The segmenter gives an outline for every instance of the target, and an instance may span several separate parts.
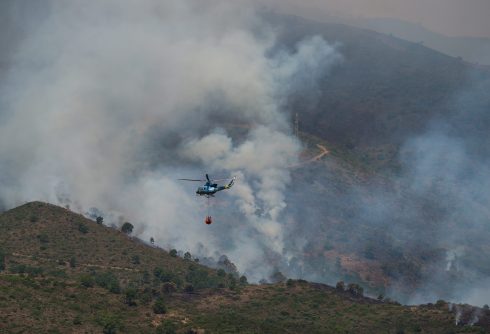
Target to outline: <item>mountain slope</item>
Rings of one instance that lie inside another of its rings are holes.
[[[460,136],[474,132],[472,136],[480,138],[478,148],[487,152],[488,146],[482,144],[483,130],[490,126],[490,118],[485,111],[490,107],[490,97],[483,92],[490,90],[490,73],[457,59],[428,48],[422,45],[372,31],[341,24],[316,22],[293,16],[285,17],[270,14],[268,18],[279,33],[279,43],[282,47],[294,50],[296,43],[306,36],[319,35],[329,42],[337,44],[337,49],[344,61],[335,67],[312,89],[299,91],[290,97],[288,107],[295,113],[299,113],[301,129],[337,145],[342,145],[364,159],[365,163],[375,166],[381,165],[377,156],[380,151],[385,157],[382,166],[393,167],[400,147],[410,138],[427,130],[434,122],[449,123],[451,131]]]
[[[486,38],[470,37],[451,37],[436,33],[429,30],[420,25],[401,20],[390,18],[361,18],[346,20],[346,23],[352,25],[370,29],[387,34],[392,34],[398,37],[417,43],[422,43],[433,49],[437,50],[453,57],[461,57],[467,61],[490,65],[490,39]]]
[[[80,333],[114,332],[139,333],[190,333],[203,332],[282,333],[286,332],[323,333],[355,332],[370,333],[414,332],[431,333],[481,333],[489,312],[467,307],[459,327],[454,324],[454,314],[445,302],[419,307],[409,307],[362,297],[362,293],[353,285],[349,292],[303,281],[291,281],[269,285],[248,285],[234,275],[206,268],[192,260],[175,257],[160,249],[146,245],[116,230],[100,225],[68,210],[40,202],[32,202],[0,215],[0,246],[3,266],[0,275],[0,331],[10,333],[33,332],[62,333],[69,331]],[[469,322],[477,310],[479,315],[477,326],[463,326],[463,322]]]

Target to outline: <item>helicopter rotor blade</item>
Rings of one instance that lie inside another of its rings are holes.
[[[211,180],[213,181],[224,181],[233,179],[233,177],[229,177],[229,178],[214,179]]]
[[[205,182],[205,180],[197,179],[177,179],[180,180],[186,181],[197,182]]]
[[[208,174],[206,174],[206,178],[209,183],[210,181],[210,179]]]

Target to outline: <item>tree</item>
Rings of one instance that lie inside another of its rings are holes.
[[[283,275],[280,271],[276,271],[270,278],[270,281],[273,283],[279,283],[283,282],[287,280],[287,277]]]
[[[192,257],[190,252],[186,252],[184,255],[184,259],[189,260],[191,260]]]
[[[240,284],[242,285],[246,285],[248,284],[247,277],[243,275],[242,275],[239,280]]]
[[[347,287],[347,291],[351,293],[352,295],[357,296],[363,296],[363,288],[359,285],[354,283],[350,283]]]
[[[121,231],[129,235],[130,234],[132,233],[134,227],[131,223],[127,222],[126,222],[122,225],[121,230]]]
[[[100,225],[103,223],[103,218],[102,216],[98,216],[96,219],[96,223]]]
[[[237,286],[236,284],[237,284],[235,277],[231,275],[230,274],[228,278],[229,284],[229,289],[231,290],[235,290]]]
[[[155,302],[153,306],[153,310],[155,314],[162,314],[166,313],[166,307],[163,299],[162,298],[158,298]]]
[[[171,257],[177,257],[177,250],[175,249],[171,249],[169,253]]]
[[[336,285],[336,289],[340,291],[345,291],[345,283],[342,281],[338,281]]]

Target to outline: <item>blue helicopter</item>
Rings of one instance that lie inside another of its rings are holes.
[[[210,179],[208,174],[206,174],[206,180],[198,179],[179,179],[179,180],[195,182],[206,182],[204,185],[197,188],[196,194],[200,196],[213,197],[216,192],[228,189],[232,187],[236,179],[236,175],[232,178],[218,179],[214,180]],[[220,181],[224,181],[226,180],[230,180],[229,184],[223,185],[219,185],[213,182]]]

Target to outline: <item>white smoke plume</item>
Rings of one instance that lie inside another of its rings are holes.
[[[335,48],[317,36],[308,37],[292,51],[273,50],[275,45],[274,34],[255,12],[254,6],[245,2],[234,4],[223,1],[108,1],[97,2],[73,1],[48,1],[46,15],[35,28],[29,30],[16,49],[0,89],[6,105],[0,112],[0,201],[7,209],[33,199],[66,205],[82,213],[95,206],[104,213],[109,223],[116,223],[121,217],[133,223],[143,239],[153,237],[158,244],[208,255],[226,252],[241,270],[257,280],[267,274],[266,254],[283,252],[282,215],[287,205],[284,194],[291,180],[287,166],[295,162],[301,147],[297,140],[291,136],[288,115],[283,112],[281,106],[288,92],[299,84],[312,85],[341,59]],[[203,200],[195,197],[193,187],[175,180],[180,177],[202,177],[204,172],[238,176],[238,182],[232,190],[218,195],[226,202],[223,216],[232,217],[233,221],[208,227],[203,224]],[[251,127],[237,138],[227,133],[225,124],[244,124]]]

